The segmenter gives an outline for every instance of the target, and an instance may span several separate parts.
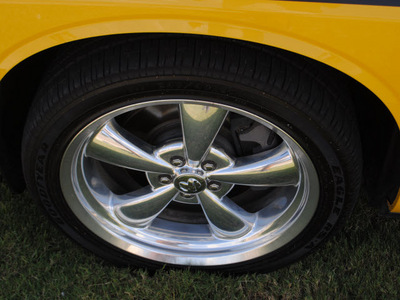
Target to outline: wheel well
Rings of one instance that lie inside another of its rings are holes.
[[[387,203],[393,203],[399,190],[400,184],[400,159],[398,155],[400,148],[400,134],[398,126],[392,115],[385,105],[367,88],[348,76],[344,75],[344,80],[348,81],[350,91],[355,105],[358,120],[361,139],[362,143],[364,179],[364,187],[368,194],[370,204],[374,206],[380,207],[386,212],[388,207]]]
[[[14,191],[20,192],[25,188],[25,184],[23,175],[20,155],[21,153],[21,143],[24,125],[31,104],[42,77],[47,67],[50,63],[55,54],[56,48],[41,52],[26,59],[20,63],[7,73],[0,83],[0,169],[3,175]]]
[[[358,82],[337,70],[319,62],[313,63],[326,72],[329,77],[339,81],[339,83],[351,93],[357,114],[363,150],[365,183],[372,203],[378,205],[388,201],[393,201],[400,185],[400,159],[396,154],[400,147],[400,135],[398,127],[392,115],[382,102],[370,91]],[[23,177],[20,158],[21,148],[21,140],[26,117],[38,87],[48,67],[54,63],[54,59],[57,54],[64,51],[70,51],[89,41],[97,38],[73,42],[45,50],[26,59],[13,68],[0,82],[0,165],[3,175],[15,191],[22,191],[25,185]],[[224,39],[229,44],[234,40]],[[104,37],[105,42],[110,37]],[[113,35],[112,39],[118,38]],[[283,54],[287,51],[281,50]]]

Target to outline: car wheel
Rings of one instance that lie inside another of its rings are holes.
[[[149,36],[145,37],[99,39],[63,53],[49,70],[32,107],[25,129],[23,155],[24,172],[29,189],[43,204],[49,214],[69,236],[84,246],[105,258],[118,263],[156,268],[164,265],[193,267],[232,271],[268,271],[285,265],[310,252],[341,224],[352,208],[357,195],[361,176],[359,139],[349,101],[332,78],[309,60],[283,51],[245,43],[195,37]]]

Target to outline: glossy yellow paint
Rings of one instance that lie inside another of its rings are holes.
[[[2,23],[0,30],[0,80],[12,68],[27,57],[53,46],[76,40],[103,35],[152,32],[201,34],[245,40],[273,46],[299,53],[322,62],[344,72],[366,86],[382,100],[392,113],[400,125],[400,61],[398,57],[400,51],[400,7],[393,7],[258,0],[63,0],[50,0],[0,1],[0,19]],[[392,211],[400,212],[400,199],[392,207]]]

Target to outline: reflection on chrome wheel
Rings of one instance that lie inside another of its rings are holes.
[[[82,222],[96,234],[125,251],[139,253],[144,257],[166,263],[198,265],[216,265],[238,262],[260,256],[275,250],[299,234],[309,222],[317,206],[319,195],[319,184],[315,168],[303,149],[289,136],[278,127],[250,113],[228,106],[193,100],[159,100],[123,107],[102,116],[87,126],[75,136],[68,147],[62,160],[60,174],[63,193],[69,205]],[[152,145],[117,123],[124,118],[133,114],[140,119],[140,115],[154,115],[159,117],[161,123],[167,118],[176,117],[182,128],[174,134],[167,131],[165,135],[171,137],[158,145]],[[236,128],[238,138],[254,144],[255,153],[238,157],[228,151],[235,146],[223,147],[228,141],[221,139],[220,144],[218,136],[223,127],[231,128],[234,119],[239,119],[247,126]],[[146,175],[147,182],[138,188],[136,181],[122,193],[113,185],[106,183],[111,174],[105,174],[103,164],[114,166],[113,172],[139,171]],[[191,219],[185,213],[184,207],[189,205],[190,213],[197,211],[196,222],[180,221]],[[251,196],[253,190],[264,190],[263,202]],[[243,195],[236,191],[237,187],[244,190]],[[234,199],[249,198],[244,202],[239,202]],[[261,146],[259,141],[267,140],[266,144]],[[271,135],[274,141],[267,145]]]
[[[311,71],[302,73],[297,66],[302,59],[285,53],[279,58],[274,56],[275,50],[269,52],[247,45],[231,45],[243,57],[231,57],[224,42],[190,37],[172,42],[169,36],[157,39],[157,51],[136,54],[135,49],[151,49],[145,45],[156,41],[151,39],[114,40],[106,43],[101,39],[96,47],[89,42],[82,57],[60,58],[65,70],[58,73],[59,65],[39,91],[25,128],[24,149],[33,149],[23,155],[24,170],[29,190],[39,198],[50,215],[66,233],[88,249],[116,263],[156,268],[166,265],[237,271],[272,270],[299,259],[325,240],[350,210],[356,197],[360,179],[358,137],[347,111],[334,103],[331,92]],[[292,68],[291,72],[271,72],[263,65],[270,59],[283,68]],[[240,65],[234,76],[227,70],[218,70],[220,60],[230,65]],[[135,65],[136,60],[145,58],[148,62]],[[260,60],[253,66],[251,62],[256,56]],[[314,93],[325,88],[324,94]],[[81,80],[85,74],[91,79]]]

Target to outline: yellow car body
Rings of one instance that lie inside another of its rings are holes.
[[[0,0],[0,18],[2,25],[0,31],[0,84],[7,85],[12,81],[29,80],[35,73],[35,64],[30,65],[29,75],[24,77],[24,64],[31,61],[32,57],[54,47],[59,47],[90,38],[115,35],[156,33],[201,35],[246,41],[290,51],[312,59],[333,68],[339,73],[343,73],[376,96],[377,106],[384,107],[389,111],[386,116],[393,117],[393,134],[399,136],[400,112],[400,5],[391,0],[335,1],[316,2],[312,1],[240,0],[65,0],[21,0],[8,1]],[[384,197],[386,209],[392,213],[400,213],[400,202],[399,183],[391,197]],[[390,159],[385,162],[393,167],[393,161],[398,161],[397,147],[394,147]],[[0,110],[7,106],[8,97],[0,98]],[[381,120],[372,118],[367,122],[373,127]],[[363,106],[363,99],[361,95],[357,100],[359,108]],[[385,157],[376,157],[377,160],[385,160]],[[400,170],[393,177],[400,175]],[[8,130],[4,126],[0,130]]]
[[[331,66],[347,74],[366,86],[378,96],[391,111],[398,123],[400,120],[399,96],[400,92],[399,79],[400,60],[396,59],[400,49],[400,7],[281,1],[85,1],[70,0],[72,1],[1,1],[1,19],[4,25],[1,33],[0,54],[0,78],[20,62],[32,55],[48,48],[65,43],[90,37],[116,34],[153,32],[198,34],[225,37],[249,41],[281,48],[307,56]]]
[[[217,36],[249,41],[272,46],[294,52],[314,59],[343,72],[367,87],[385,103],[398,123],[400,122],[400,73],[400,61],[397,56],[400,51],[400,7],[368,5],[358,5],[281,1],[243,1],[238,0],[210,1],[138,1],[122,0],[108,1],[103,0],[89,1],[72,0],[66,1],[0,1],[1,9],[0,14],[3,25],[0,37],[0,79],[4,77],[13,67],[28,57],[51,47],[77,40],[98,36],[131,33],[182,33]]]

